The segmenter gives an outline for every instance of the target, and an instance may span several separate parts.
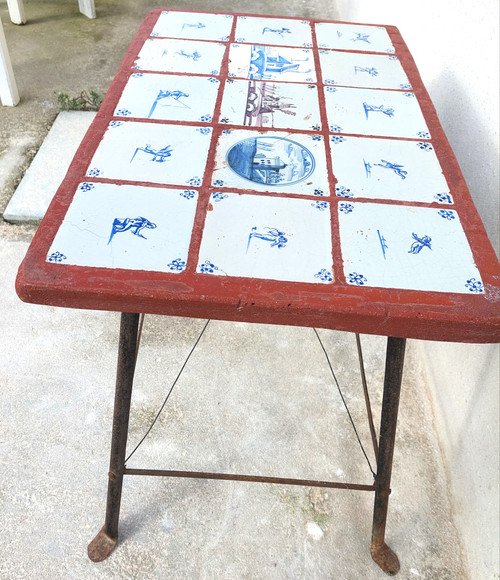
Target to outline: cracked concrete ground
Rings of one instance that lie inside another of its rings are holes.
[[[61,578],[284,579],[377,579],[386,577],[371,560],[369,549],[373,497],[371,493],[242,483],[129,477],[125,479],[119,546],[109,559],[97,565],[87,559],[86,546],[103,524],[119,318],[117,313],[70,310],[21,303],[14,292],[14,277],[36,227],[0,223],[0,293],[4,323],[0,337],[0,495],[1,499],[0,574],[1,579]],[[321,349],[311,329],[211,322],[151,435],[130,462],[130,466],[214,470],[371,483],[371,473],[356,442]],[[0,10],[23,102],[17,108],[0,108],[0,210],[4,207],[58,112],[55,92],[76,94],[85,89],[105,92],[132,37],[153,2],[97,0],[97,19],[91,22],[78,14],[76,0],[60,2],[27,1],[28,25],[18,28],[8,22],[5,2]],[[415,341],[409,341],[403,388],[386,539],[401,559],[400,579],[466,580],[459,538],[452,519],[446,476]],[[134,390],[130,435],[131,448],[145,432],[204,323],[199,320],[146,316]],[[370,459],[369,441],[353,334],[320,331]],[[328,2],[254,2],[253,6],[220,0],[209,3],[212,10],[257,12],[335,18],[334,5]],[[363,337],[368,378],[376,418],[379,412],[384,363],[384,338]],[[169,8],[207,9],[206,1],[169,2]]]

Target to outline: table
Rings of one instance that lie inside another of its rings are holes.
[[[16,287],[21,300],[44,304],[122,312],[105,526],[88,547],[91,560],[104,560],[116,545],[123,475],[151,475],[257,481],[375,491],[371,554],[383,571],[397,573],[399,559],[385,543],[385,528],[406,338],[485,343],[500,340],[500,267],[414,62],[396,27],[263,16],[155,10],[145,18],[19,269]],[[125,451],[139,330],[139,313],[146,313],[315,327],[388,336],[386,366],[375,482],[365,485],[229,474],[130,469],[125,466]]]

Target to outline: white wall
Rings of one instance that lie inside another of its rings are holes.
[[[415,60],[461,168],[491,241],[499,255],[499,103],[498,90],[499,68],[499,0],[482,0],[478,2],[459,0],[424,0],[410,2],[402,0],[336,0],[337,19],[367,23],[390,24],[398,27]],[[489,580],[499,576],[499,479],[498,475],[499,417],[499,348],[495,345],[475,345],[421,342],[419,347],[428,372],[430,391],[449,475],[455,522],[461,533],[471,579]]]

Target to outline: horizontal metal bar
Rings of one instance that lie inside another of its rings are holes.
[[[375,491],[375,485],[369,485],[339,482],[330,482],[314,480],[296,479],[249,475],[201,472],[165,470],[141,469],[133,469],[125,468],[124,473],[126,475],[160,476],[167,477],[208,479],[266,483],[329,488],[348,489],[362,491]]]

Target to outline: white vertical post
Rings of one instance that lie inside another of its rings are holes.
[[[0,100],[4,106],[15,106],[19,101],[19,96],[12,68],[6,42],[1,19],[0,17]]]
[[[7,0],[8,8],[11,21],[15,24],[25,24],[26,20],[24,7],[23,0]]]
[[[89,18],[92,19],[96,18],[96,13],[95,9],[94,0],[78,0],[79,8],[80,12]]]

